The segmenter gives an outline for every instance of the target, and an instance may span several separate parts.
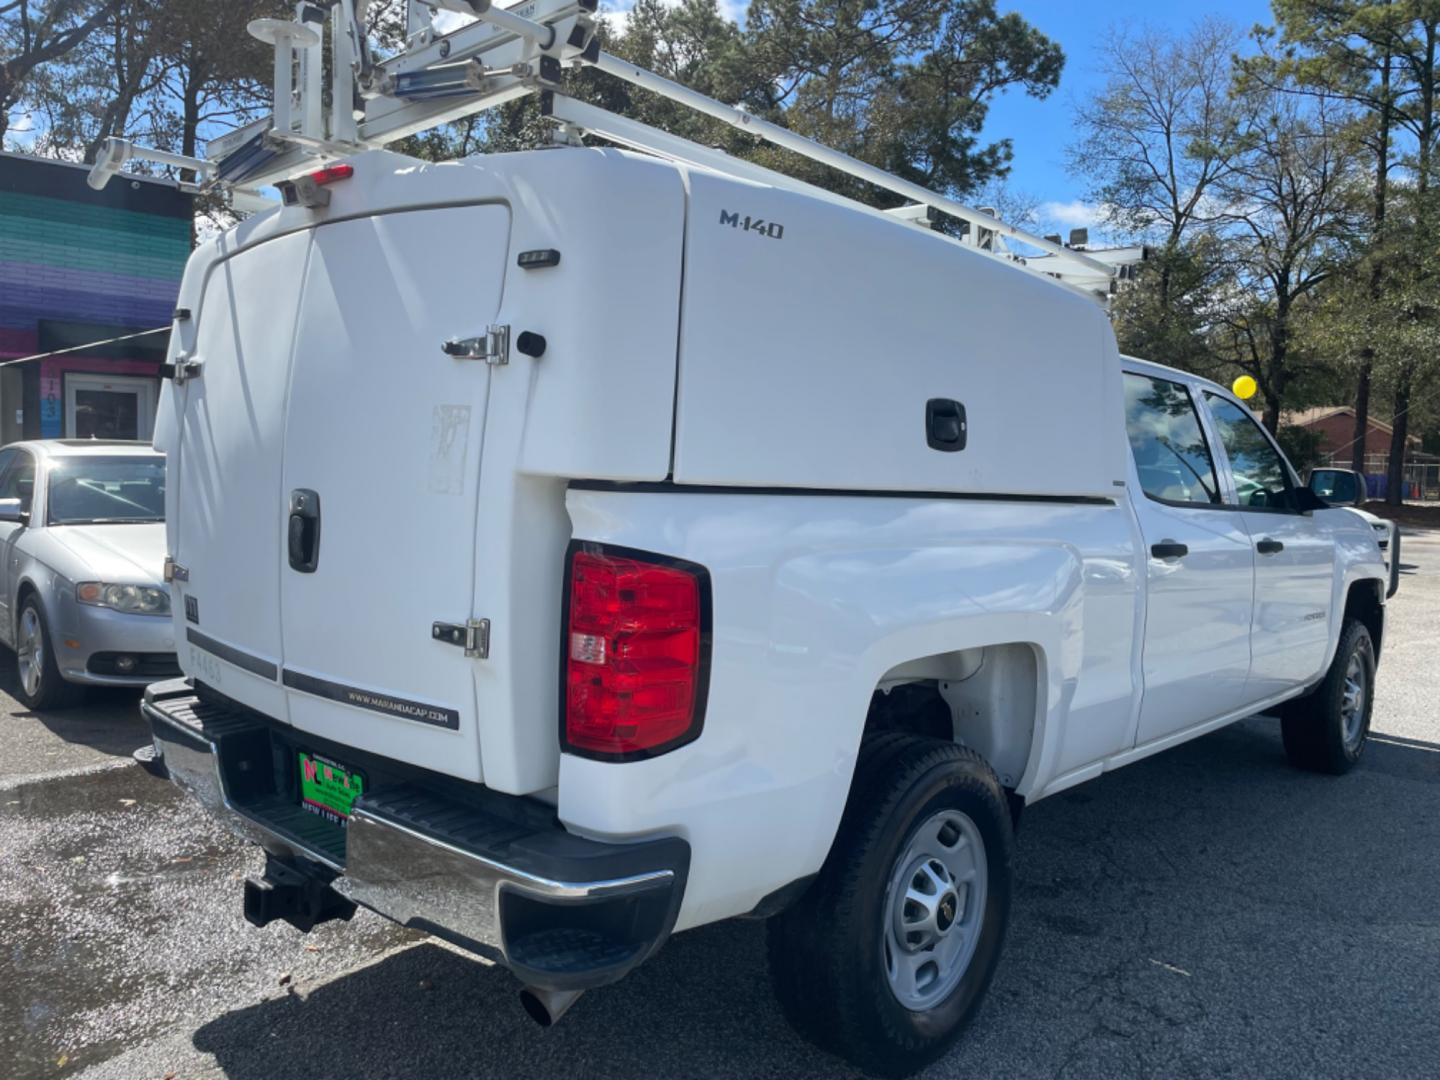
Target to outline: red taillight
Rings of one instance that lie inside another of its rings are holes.
[[[591,545],[574,549],[570,555],[562,737],[566,750],[588,756],[631,758],[650,756],[698,737],[703,703],[708,627],[706,623],[707,583],[703,569],[690,564],[654,561],[632,553],[618,554]]]
[[[306,175],[308,179],[312,180],[316,185],[323,186],[339,181],[351,178],[354,173],[353,165],[341,163],[322,168]]]

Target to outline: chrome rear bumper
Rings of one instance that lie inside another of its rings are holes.
[[[329,883],[338,894],[403,924],[435,934],[477,953],[500,959],[529,985],[552,990],[586,989],[615,981],[654,952],[674,928],[689,861],[688,843],[674,836],[624,844],[599,843],[566,833],[547,808],[530,801],[477,790],[472,800],[447,777],[430,784],[409,769],[387,778],[382,762],[341,748],[334,756],[365,768],[371,779],[344,829],[301,810],[284,765],[296,734],[240,707],[200,698],[187,682],[177,680],[150,687],[141,706],[171,779],[242,836],[293,867]]]

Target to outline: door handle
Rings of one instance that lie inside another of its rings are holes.
[[[1171,540],[1163,540],[1151,545],[1151,553],[1153,557],[1160,559],[1182,558],[1188,554],[1188,545]]]
[[[926,428],[927,444],[930,448],[943,452],[956,452],[966,449],[968,424],[964,405],[952,399],[932,398],[926,402]]]
[[[288,528],[288,551],[290,567],[301,573],[313,573],[318,565],[320,533],[320,498],[315,491],[308,489],[297,489],[291,492]]]
[[[1257,552],[1262,555],[1271,555],[1276,554],[1282,551],[1284,547],[1282,542],[1270,538],[1266,538],[1257,542],[1256,547]]]

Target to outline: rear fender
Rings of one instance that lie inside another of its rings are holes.
[[[1079,553],[1060,542],[1004,540],[975,524],[988,517],[1014,531],[1013,510],[953,503],[912,508],[894,499],[778,499],[758,496],[589,492],[572,488],[566,501],[578,538],[682,557],[708,568],[714,592],[714,632],[709,695],[701,737],[683,748],[648,760],[615,764],[561,755],[557,813],[571,831],[603,840],[672,833],[688,839],[696,855],[679,922],[680,929],[749,911],[774,888],[817,871],[828,853],[846,804],[872,694],[892,668],[939,653],[1021,642],[1035,651],[1035,728],[1018,790],[1039,789],[1057,754],[1051,736],[1073,693],[1082,655],[1081,619],[1085,582]],[[916,517],[971,525],[973,539],[917,527]],[[863,518],[868,538],[891,542],[857,550],[854,530]]]
[[[1029,746],[1019,760],[990,762],[1009,774],[1007,784],[1023,794],[1038,787],[1037,778],[1048,774],[1058,751],[1058,741],[1047,738],[1066,710],[1081,665],[1083,574],[1080,558],[1064,545],[985,545],[962,545],[928,553],[923,566],[888,575],[869,586],[870,593],[859,606],[875,621],[889,621],[895,628],[874,641],[855,666],[853,700],[868,702],[871,692],[891,673],[930,656],[1003,646],[1027,646],[1035,659],[1028,672],[1017,664],[1005,677],[1032,679],[1033,715],[1028,717],[1030,731],[1014,735]],[[943,691],[956,712],[956,736],[991,758],[998,753],[997,734],[982,722],[968,726],[957,705],[964,698],[959,681]],[[846,734],[853,768],[865,722],[863,707],[856,723]],[[906,604],[914,604],[909,613],[933,616],[904,626]],[[943,599],[937,589],[947,580],[955,583],[955,591]]]

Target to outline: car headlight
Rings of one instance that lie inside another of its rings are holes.
[[[166,589],[151,586],[128,584],[111,584],[96,582],[84,582],[76,585],[76,597],[78,602],[93,606],[104,607],[127,613],[154,615],[167,615],[170,610],[170,596]]]

